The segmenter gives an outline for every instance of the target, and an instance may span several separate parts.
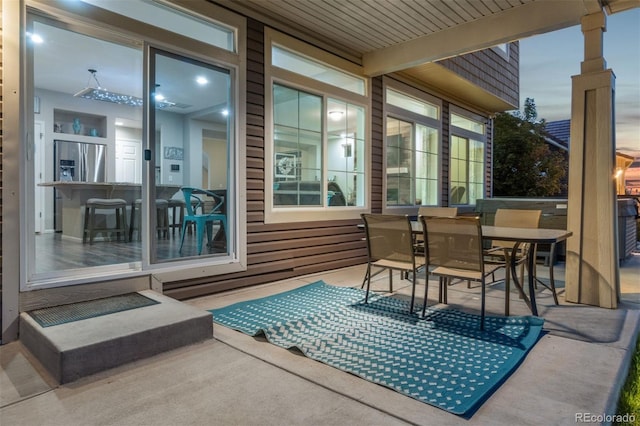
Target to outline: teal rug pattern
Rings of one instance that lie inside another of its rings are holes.
[[[430,308],[424,318],[409,313],[409,302],[393,297],[386,297],[378,294],[370,295],[368,304],[364,304],[365,292],[361,289],[332,286],[319,281],[291,291],[211,310],[214,322],[252,336],[264,334],[268,341],[283,348],[296,348],[309,357],[457,415],[470,417],[519,365],[541,335],[543,320],[536,317],[485,317],[485,331],[479,331],[480,316],[447,308]]]

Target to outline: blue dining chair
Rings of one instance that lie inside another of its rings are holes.
[[[186,214],[183,219],[181,242],[179,252],[182,253],[183,244],[187,228],[191,223],[195,223],[197,241],[198,255],[200,255],[202,250],[202,241],[206,229],[208,243],[210,246],[213,236],[213,222],[219,221],[222,228],[226,236],[226,215],[222,208],[224,201],[224,197],[207,190],[191,187],[182,187],[181,189],[185,198],[185,204]],[[206,210],[204,201],[201,196],[211,197],[214,201],[213,207]]]

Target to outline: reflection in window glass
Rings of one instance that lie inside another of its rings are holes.
[[[354,206],[364,206],[365,192],[365,108],[340,100],[328,98],[326,102],[326,119],[322,119],[325,115],[322,97],[276,84],[273,89],[274,109],[274,156],[273,160],[274,198],[274,206],[313,206],[317,207]],[[322,140],[326,133],[326,146]],[[321,183],[326,181],[326,188]]]
[[[92,4],[99,7],[164,29],[188,37],[192,38],[229,51],[235,51],[234,30],[223,25],[204,20],[156,2],[148,1],[125,1],[103,0],[82,0],[83,2]]]
[[[438,175],[438,131],[427,126],[387,117],[387,145],[386,149],[387,163],[386,173],[387,187],[387,205],[395,206],[408,205],[437,205]]]
[[[327,204],[331,206],[364,205],[364,186],[365,182],[364,175],[364,141],[365,113],[364,108],[333,99],[328,99],[328,143],[327,147],[328,165],[328,185]]]
[[[274,85],[274,162],[274,206],[323,206],[321,183],[324,179],[322,172],[322,124],[321,120],[322,110],[322,98],[314,95],[279,85]]]
[[[475,205],[477,199],[483,198],[484,190],[484,143],[478,141],[452,135],[451,142],[450,183],[450,195],[449,204],[454,205],[466,204]]]
[[[485,128],[483,124],[479,122],[472,120],[456,114],[452,112],[451,117],[451,125],[458,128],[466,130],[483,135],[485,132]]]
[[[366,88],[365,80],[329,66],[325,64],[277,46],[272,46],[272,65],[310,78],[333,86],[359,94],[364,96]]]
[[[438,119],[439,117],[439,108],[431,104],[414,98],[391,89],[387,89],[386,94],[386,101],[388,104],[396,106],[423,116]]]

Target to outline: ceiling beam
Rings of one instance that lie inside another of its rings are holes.
[[[364,73],[369,76],[375,76],[403,70],[419,65],[479,50],[500,44],[580,24],[581,18],[585,15],[601,11],[599,0],[564,1],[546,0],[539,0],[509,9],[503,12],[408,41],[364,54],[363,59]]]

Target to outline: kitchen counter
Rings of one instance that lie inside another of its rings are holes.
[[[57,200],[62,202],[61,216],[62,216],[62,236],[82,241],[85,202],[91,198],[122,198],[130,205],[135,200],[142,197],[142,184],[122,182],[97,182],[58,181],[42,183],[38,186],[47,187],[52,187],[59,191],[62,197]],[[181,189],[181,185],[156,185],[156,199],[168,199]]]

